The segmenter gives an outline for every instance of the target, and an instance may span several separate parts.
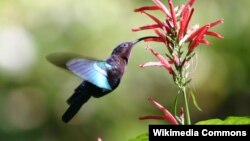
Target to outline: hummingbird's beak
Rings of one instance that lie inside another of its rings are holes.
[[[128,46],[125,48],[124,49],[120,55],[121,56],[123,56],[123,58],[126,58],[128,63],[128,59],[130,55],[132,49],[135,44],[146,39],[153,38],[159,38],[156,36],[145,36],[147,37],[142,37],[134,41],[130,42],[129,41],[129,46]]]
[[[146,39],[153,38],[159,38],[156,36],[145,36],[147,37],[142,37],[132,42],[134,46],[136,43],[137,43]]]

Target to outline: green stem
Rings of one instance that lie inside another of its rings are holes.
[[[191,122],[189,109],[187,95],[186,91],[186,87],[183,87],[181,88],[184,96],[185,106],[184,114],[185,113],[184,115],[185,121],[186,126],[187,125],[191,125]]]

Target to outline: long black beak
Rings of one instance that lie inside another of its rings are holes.
[[[134,44],[135,44],[146,39],[153,38],[159,38],[156,36],[145,36],[147,37],[142,37],[132,42]]]

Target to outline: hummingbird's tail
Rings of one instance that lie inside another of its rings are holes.
[[[67,100],[67,102],[70,106],[73,102],[74,104],[74,101],[77,101],[81,96],[82,95],[83,95],[88,92],[85,92],[86,89],[84,87],[84,83],[81,83],[75,90],[75,91]]]
[[[91,94],[88,94],[88,93],[81,84],[80,86],[76,88],[75,92],[67,101],[68,104],[70,105],[66,112],[63,114],[62,119],[65,123],[69,122],[77,113],[83,104],[88,101],[91,96]]]

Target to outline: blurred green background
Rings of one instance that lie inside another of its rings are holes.
[[[168,72],[161,68],[148,68],[142,69],[138,67],[139,64],[156,59],[144,49],[148,43],[139,43],[133,51],[127,70],[119,87],[112,93],[100,99],[93,98],[84,105],[76,117],[68,124],[64,124],[61,120],[61,116],[67,107],[66,100],[82,80],[75,76],[54,66],[46,61],[45,56],[55,52],[71,52],[98,58],[106,58],[117,44],[124,41],[130,41],[145,35],[154,35],[149,31],[132,33],[130,28],[152,23],[148,18],[138,13],[133,12],[134,8],[146,5],[152,5],[151,0],[101,0],[44,0],[40,1],[24,0],[0,0],[0,141],[93,141],[100,137],[107,141],[125,141],[147,131],[147,124],[165,124],[165,121],[139,121],[137,117],[147,115],[158,115],[162,113],[146,100],[150,96],[172,110],[174,97],[177,91]],[[224,118],[230,115],[241,116],[250,116],[250,96],[250,49],[249,45],[250,29],[250,21],[249,12],[250,0],[205,0],[196,2],[194,16],[191,24],[199,23],[202,25],[224,17],[225,23],[213,29],[225,36],[225,40],[210,39],[212,47],[203,46],[197,49],[198,55],[193,61],[192,72],[193,80],[191,86],[194,90],[203,112],[199,112],[192,106],[192,114],[193,124],[197,121],[212,118]],[[161,44],[150,43],[153,48],[160,52],[165,51]],[[185,0],[176,0],[175,3],[186,2]]]

